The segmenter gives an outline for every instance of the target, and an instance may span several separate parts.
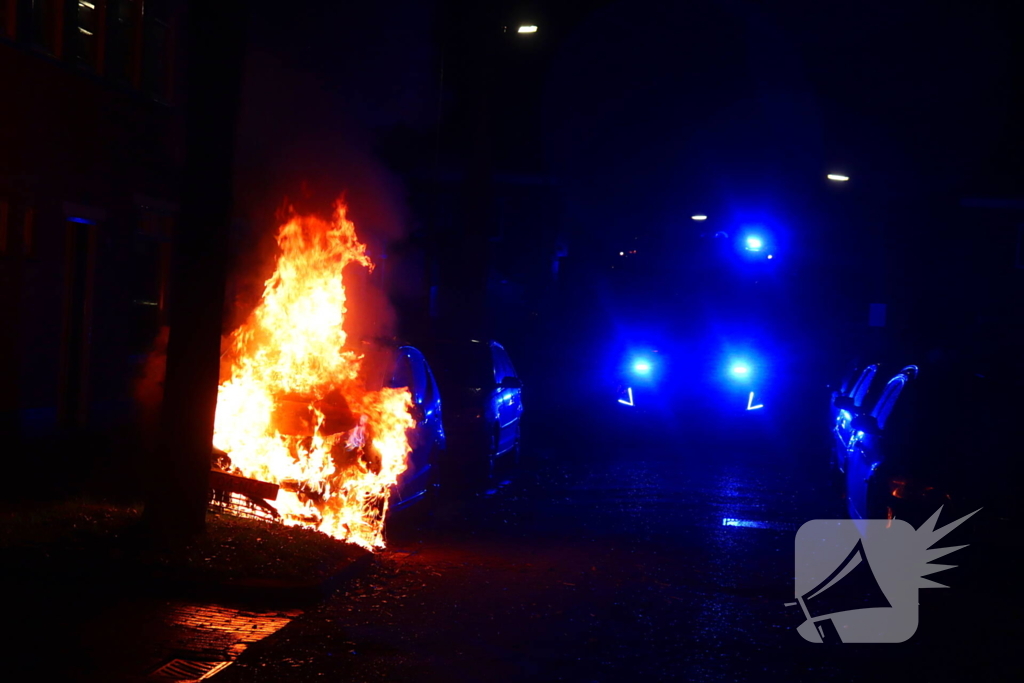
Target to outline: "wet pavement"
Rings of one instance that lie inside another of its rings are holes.
[[[216,675],[216,681],[397,680],[517,681],[528,680],[603,681],[669,680],[714,681],[1009,680],[1015,667],[1009,654],[1019,628],[1005,609],[1008,562],[1000,558],[1012,549],[970,547],[947,562],[983,566],[970,573],[955,568],[933,578],[953,588],[920,590],[920,628],[907,643],[824,645],[805,642],[795,630],[804,618],[793,602],[794,535],[798,526],[811,519],[841,517],[841,505],[828,491],[815,451],[769,442],[727,447],[711,442],[688,445],[674,437],[647,444],[599,439],[587,446],[569,441],[527,451],[521,476],[489,495],[449,502],[421,527],[408,523],[391,527],[390,547],[374,572],[248,649],[233,666]]]

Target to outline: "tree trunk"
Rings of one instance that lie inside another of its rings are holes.
[[[231,210],[231,187],[234,129],[238,107],[245,42],[245,4],[239,0],[222,0],[212,3],[193,2],[189,8],[185,39],[186,78],[185,125],[185,154],[180,216],[175,236],[170,308],[170,331],[161,421],[161,438],[157,448],[145,513],[149,527],[158,541],[172,542],[186,539],[204,531],[218,382],[227,236]]]

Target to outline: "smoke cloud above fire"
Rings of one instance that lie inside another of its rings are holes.
[[[389,247],[403,241],[413,223],[402,179],[379,158],[376,150],[382,139],[397,129],[427,130],[433,124],[437,68],[431,37],[429,9],[413,2],[388,2],[377,5],[279,9],[254,15],[244,73],[236,140],[233,233],[225,332],[243,321],[256,303],[272,270],[277,246],[273,236],[288,211],[306,215],[330,216],[340,195],[372,258],[380,264],[370,278],[355,276],[351,334],[391,334],[396,326],[386,292],[393,275],[384,258]],[[361,313],[363,309],[374,311],[373,322]],[[419,53],[419,59],[409,60],[409,52]]]

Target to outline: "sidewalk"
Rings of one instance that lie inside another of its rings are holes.
[[[207,536],[171,556],[146,549],[133,527],[139,511],[88,503],[76,503],[29,511],[5,511],[0,540],[0,559],[4,572],[4,606],[15,633],[2,640],[4,659],[16,671],[57,680],[92,681],[195,680],[236,659],[248,646],[281,629],[294,618],[370,568],[377,559],[372,553],[308,530],[212,516]]]

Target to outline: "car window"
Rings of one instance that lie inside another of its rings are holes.
[[[493,387],[495,383],[492,355],[487,345],[482,343],[468,343],[464,344],[439,344],[431,349],[430,362],[442,392],[447,392],[451,389],[468,388],[475,389]]]
[[[407,387],[411,389],[415,386],[412,366],[409,357],[404,354],[399,354],[396,360],[392,370],[391,376],[388,382],[389,387],[396,388]]]
[[[878,365],[870,365],[862,372],[851,393],[855,405],[860,407],[872,383],[878,368]]]
[[[515,370],[507,353],[501,347],[492,347],[495,365],[495,379],[499,382],[506,377],[516,377]]]
[[[422,357],[418,352],[413,352],[408,356],[411,366],[413,383],[410,387],[414,398],[417,402],[424,402],[427,386],[425,362]]]
[[[428,404],[432,404],[436,402],[438,398],[438,392],[435,379],[429,366],[424,360],[424,367],[426,376],[426,380],[424,398],[424,402]]]
[[[419,353],[414,350],[403,350],[399,352],[389,385],[394,388],[405,387],[409,389],[414,401],[421,403],[424,399],[427,384],[424,363]]]
[[[898,375],[888,382],[873,411],[875,417],[879,428],[884,429],[885,423],[897,401],[907,381],[906,377],[902,375]]]

